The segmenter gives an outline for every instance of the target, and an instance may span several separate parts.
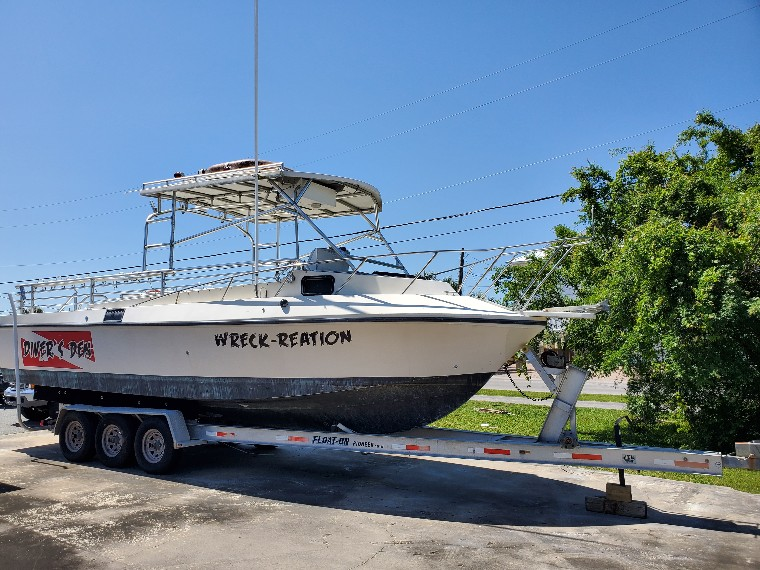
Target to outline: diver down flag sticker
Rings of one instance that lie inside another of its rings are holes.
[[[23,365],[27,367],[37,367],[71,369],[81,369],[80,364],[86,364],[86,361],[95,362],[95,355],[91,332],[87,331],[33,331],[34,338],[20,338],[20,347]]]

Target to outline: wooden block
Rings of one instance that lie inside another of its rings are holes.
[[[606,483],[606,498],[610,500],[625,502],[631,502],[632,498],[631,485],[621,485],[614,483]]]
[[[595,497],[586,497],[585,502],[586,510],[593,512],[638,518],[647,518],[647,506],[646,502],[640,501],[632,501],[628,502],[611,500],[601,496]]]

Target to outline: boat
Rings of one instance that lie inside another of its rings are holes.
[[[588,308],[533,310],[509,308],[478,296],[464,295],[433,270],[444,251],[413,252],[418,270],[411,273],[382,233],[378,217],[383,207],[380,192],[370,184],[349,178],[295,171],[278,162],[235,161],[145,184],[139,194],[151,201],[153,211],[145,221],[142,268],[136,271],[45,280],[17,286],[13,314],[0,317],[0,369],[7,379],[15,378],[14,358],[18,357],[21,383],[35,385],[35,398],[52,402],[179,409],[189,418],[231,425],[389,433],[424,425],[445,416],[473,396],[503,364],[544,328],[549,317],[591,318],[594,311]],[[249,243],[250,260],[201,265],[179,262],[177,248],[225,229],[241,233]],[[336,238],[321,230],[317,220],[350,217],[365,224],[365,229]],[[477,261],[486,277],[497,264],[520,256],[507,248],[485,248]],[[210,221],[211,227],[180,238],[179,222],[191,218]],[[305,228],[322,242],[303,255]],[[263,244],[258,233],[268,227],[276,230],[275,240]],[[170,228],[157,243],[150,240],[157,226]],[[281,228],[293,229],[294,241],[282,241]],[[158,253],[166,258],[159,264],[149,262]],[[357,244],[362,240],[372,242],[365,250]]]

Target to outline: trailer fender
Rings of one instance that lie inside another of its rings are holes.
[[[206,443],[205,441],[191,440],[187,425],[183,415],[180,411],[176,410],[129,407],[108,407],[79,404],[68,404],[63,406],[58,416],[54,430],[54,434],[58,435],[64,418],[67,412],[76,411],[92,413],[100,415],[107,414],[120,414],[132,416],[138,418],[141,422],[150,417],[160,416],[165,418],[169,427],[174,443],[174,448],[182,448]]]

